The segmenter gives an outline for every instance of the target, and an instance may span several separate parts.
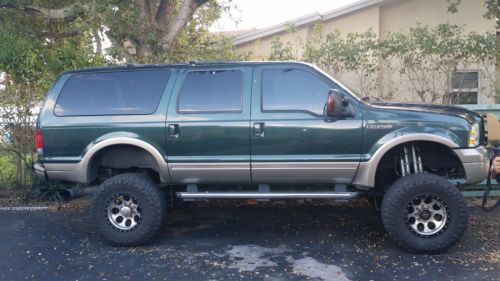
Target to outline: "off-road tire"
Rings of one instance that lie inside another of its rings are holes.
[[[447,180],[438,176],[431,174],[412,174],[399,179],[388,189],[383,198],[381,212],[383,225],[391,238],[402,248],[413,253],[430,254],[442,253],[456,244],[462,237],[467,227],[468,217],[467,207],[464,198],[458,189],[451,183]],[[442,199],[445,203],[449,212],[449,221],[445,228],[439,233],[433,236],[420,236],[412,231],[406,222],[405,216],[408,204],[412,199],[423,194],[432,194]]]
[[[153,237],[161,228],[166,216],[166,207],[165,196],[147,175],[132,173],[126,173],[117,175],[104,181],[93,195],[91,207],[91,212],[92,218],[98,230],[103,237],[114,245],[121,246],[134,246],[142,244]],[[132,195],[140,203],[142,216],[140,221],[135,228],[126,231],[115,228],[108,218],[107,209],[109,200],[119,193],[124,193]]]

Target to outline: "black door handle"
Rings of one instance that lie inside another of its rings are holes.
[[[264,137],[264,123],[262,122],[255,122],[253,126],[253,130],[254,136],[260,137]]]
[[[179,125],[177,124],[169,124],[168,130],[169,132],[169,137],[172,138],[178,138],[179,136]]]

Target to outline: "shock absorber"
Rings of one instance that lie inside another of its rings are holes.
[[[413,159],[414,169],[414,173],[423,173],[423,168],[422,161],[418,148],[415,148],[414,144],[411,145]]]
[[[418,147],[416,148],[413,143],[411,146],[403,146],[402,152],[400,156],[400,160],[401,176],[403,177],[409,174],[415,173],[423,173],[423,166],[422,161]],[[413,167],[413,172],[412,170]]]
[[[400,158],[401,166],[401,174],[403,177],[411,173],[410,170],[410,168],[408,156],[408,150],[406,146],[403,146],[403,150],[402,154]]]

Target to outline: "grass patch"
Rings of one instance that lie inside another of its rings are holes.
[[[0,153],[0,189],[9,189],[13,188],[16,184],[16,175],[17,171],[15,161],[16,161],[15,157],[11,155],[6,153],[2,153],[1,155]]]

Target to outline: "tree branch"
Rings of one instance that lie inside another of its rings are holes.
[[[92,32],[96,45],[96,54],[101,55],[102,55],[102,39],[100,35],[100,29],[98,28],[94,28],[93,27]]]
[[[157,26],[161,26],[166,24],[168,20],[168,19],[172,18],[175,12],[175,1],[171,0],[161,0],[155,17],[156,22]]]
[[[154,14],[155,14],[153,10],[154,5],[151,2],[151,0],[145,0],[145,4],[144,5],[146,13],[148,20],[151,24],[154,24],[155,20]]]
[[[62,38],[73,37],[83,33],[80,31],[73,31],[71,32],[43,32],[42,34],[47,37],[54,39],[58,39]]]
[[[149,17],[148,17],[146,5],[147,0],[134,0],[134,5],[137,10],[139,14],[140,19],[144,20],[148,20]]]
[[[77,16],[82,14],[89,9],[88,5],[82,4],[73,4],[66,7],[54,9],[50,9],[37,6],[33,5],[27,5],[22,7],[25,12],[34,14],[50,20],[60,20],[69,21],[74,20]]]
[[[174,19],[168,19],[168,27],[166,28],[167,32],[164,35],[162,39],[163,43],[163,49],[166,50],[170,49],[170,48],[184,26],[191,20],[193,15],[197,8],[198,8],[209,0],[183,0],[179,10],[176,15]]]

